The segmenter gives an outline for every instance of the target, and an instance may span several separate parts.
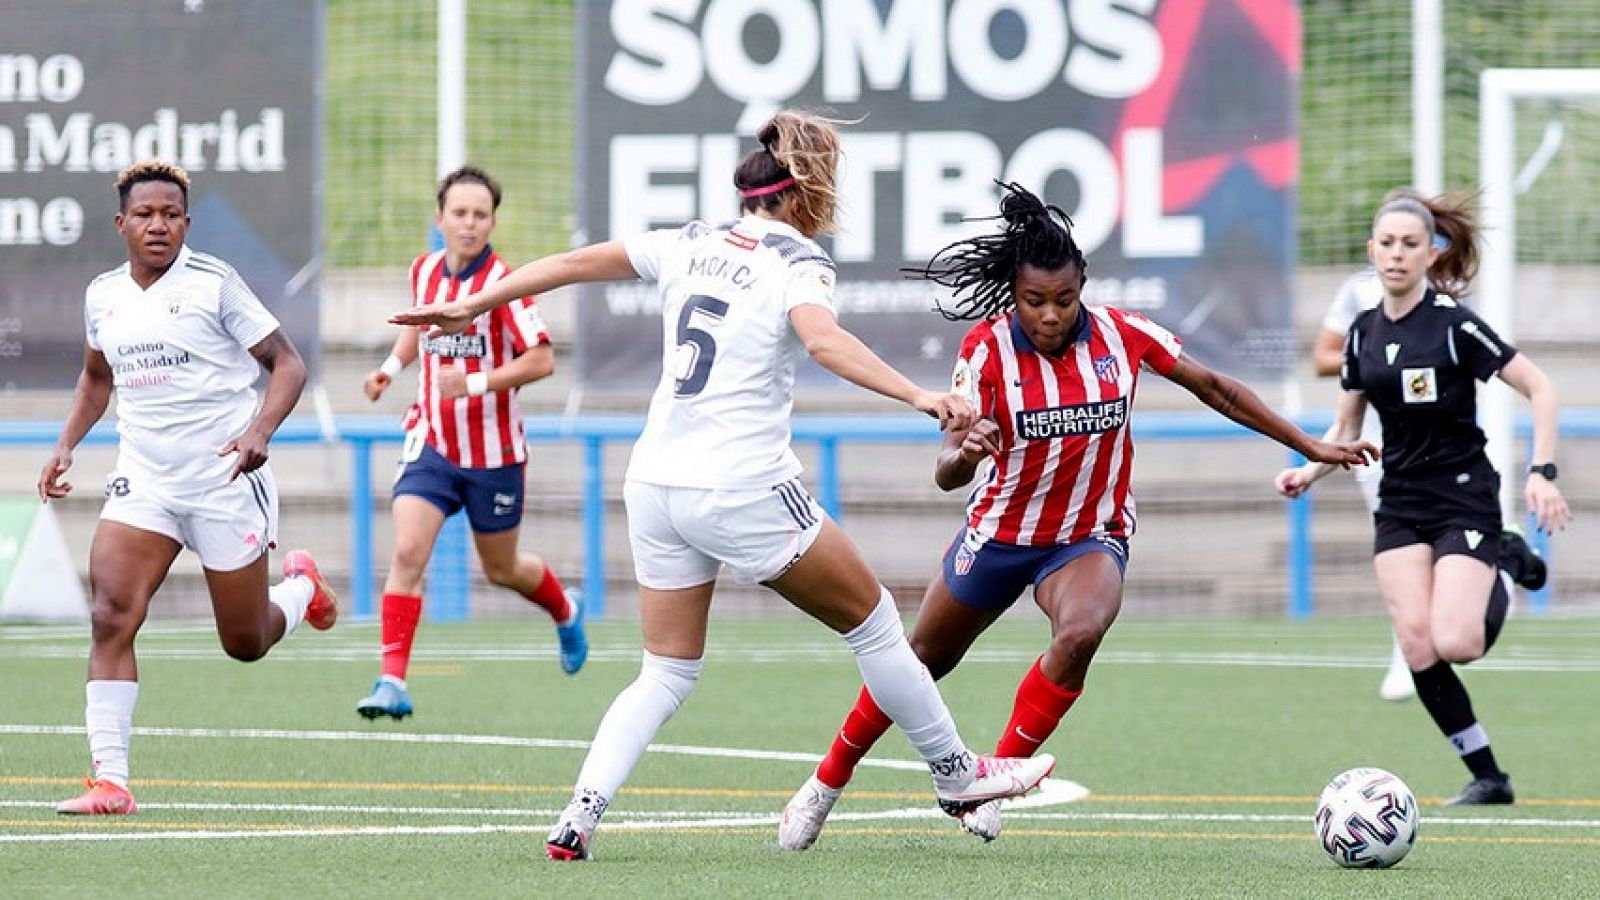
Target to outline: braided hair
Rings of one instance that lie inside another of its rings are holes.
[[[901,270],[954,290],[950,308],[941,303],[935,307],[949,321],[993,318],[1013,308],[1016,302],[1012,292],[1019,267],[1026,265],[1053,272],[1076,264],[1081,277],[1087,274],[1087,260],[1071,234],[1072,219],[1057,206],[1048,205],[1018,183],[995,182],[1004,190],[997,219],[1005,221],[1004,229],[955,242],[941,249],[925,266]]]

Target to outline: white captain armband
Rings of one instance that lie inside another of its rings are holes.
[[[481,372],[467,374],[465,380],[467,391],[470,396],[483,396],[488,390],[488,373]]]
[[[380,372],[391,379],[398,375],[404,369],[404,364],[400,358],[394,354],[390,354],[379,368]]]

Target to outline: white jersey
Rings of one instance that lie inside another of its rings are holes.
[[[1334,300],[1327,309],[1322,322],[1323,328],[1345,336],[1358,314],[1379,305],[1383,298],[1383,288],[1375,270],[1370,267],[1347,278],[1340,286]]]
[[[807,355],[787,316],[795,306],[811,303],[833,310],[834,263],[818,245],[785,223],[751,216],[713,227],[697,220],[677,229],[654,231],[626,239],[623,244],[637,274],[658,283],[663,311],[663,372],[651,401],[645,429],[635,446],[626,478],[652,484],[713,489],[769,488],[794,478],[803,470],[789,443],[795,369]]]
[[[146,290],[137,286],[126,264],[95,278],[86,289],[85,318],[88,346],[103,353],[113,373],[118,403],[119,471],[133,470],[171,496],[197,495],[225,483],[237,459],[217,456],[218,450],[245,431],[256,415],[257,397],[252,385],[262,369],[248,350],[278,329],[280,325],[230,265],[215,257],[193,252],[185,245],[167,271]]]
[[[1370,267],[1349,277],[1343,282],[1323,318],[1322,328],[1347,336],[1351,326],[1358,314],[1381,304],[1384,294],[1382,285],[1375,269]],[[1382,428],[1376,412],[1369,404],[1363,424],[1360,437],[1377,445],[1382,444]],[[1381,475],[1381,463],[1374,464],[1356,469],[1358,477],[1367,476],[1375,478]]]

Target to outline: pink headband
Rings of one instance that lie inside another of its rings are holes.
[[[794,185],[796,180],[791,176],[769,185],[761,187],[739,190],[739,197],[748,199],[776,193]]]

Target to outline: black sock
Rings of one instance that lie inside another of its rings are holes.
[[[1467,691],[1449,662],[1439,661],[1427,669],[1412,672],[1419,698],[1440,730],[1451,742],[1475,778],[1497,777],[1503,775],[1494,758],[1486,734],[1476,720]]]
[[[1510,594],[1506,582],[1507,576],[1516,581],[1514,574],[1505,569],[1495,571],[1493,585],[1486,610],[1485,619],[1485,654],[1494,645],[1504,625],[1509,608]]]

